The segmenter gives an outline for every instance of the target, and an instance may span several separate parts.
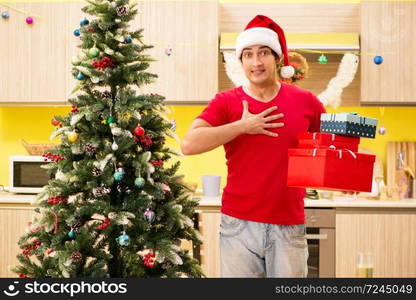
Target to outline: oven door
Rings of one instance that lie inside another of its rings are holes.
[[[309,255],[308,262],[308,278],[335,278],[335,229],[331,228],[307,228],[306,233],[307,231],[306,238],[307,238]]]
[[[308,262],[308,277],[320,277],[331,278],[335,277],[335,210],[331,208],[305,208],[306,224],[306,236],[308,244],[309,255]]]

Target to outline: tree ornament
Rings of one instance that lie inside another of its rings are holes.
[[[114,141],[111,147],[113,151],[117,151],[119,147],[118,146],[116,142]]]
[[[102,196],[111,192],[111,189],[105,186],[100,186],[102,187],[93,188],[93,192],[94,196],[98,197]]]
[[[77,78],[79,80],[84,80],[85,78],[84,74],[80,73],[78,73]]]
[[[78,35],[79,37],[81,33],[79,29],[77,29],[73,31],[73,34],[78,37]]]
[[[136,187],[142,188],[145,184],[145,182],[144,178],[140,177],[138,177],[136,178],[134,183]]]
[[[154,267],[155,259],[155,255],[152,253],[150,252],[145,255],[144,256],[144,265],[150,268],[153,268]]]
[[[72,143],[74,143],[78,140],[79,136],[79,134],[74,131],[72,132],[68,135],[68,141]]]
[[[153,143],[149,135],[144,135],[140,138],[140,142],[145,146],[148,147],[152,145]]]
[[[76,232],[74,233],[78,233],[80,229],[82,226],[82,222],[78,220],[74,222],[71,226],[71,231]]]
[[[78,108],[76,106],[72,106],[71,109],[71,113],[77,113],[78,112]]]
[[[72,261],[76,263],[77,263],[81,262],[82,258],[82,254],[78,251],[77,251],[73,253],[72,252],[71,259]]]
[[[173,52],[173,51],[172,47],[169,46],[165,48],[165,53],[167,56],[171,56]]]
[[[148,208],[147,208],[144,214],[145,219],[150,223],[152,223],[154,221],[155,217],[155,213],[151,210]]]
[[[103,221],[103,223],[97,227],[98,229],[103,230],[112,224],[111,223],[111,222],[109,218],[105,218]]]
[[[91,63],[93,67],[94,67],[98,70],[105,71],[107,67],[114,66],[113,60],[111,58],[107,57],[104,57],[98,61],[95,61]]]
[[[119,17],[122,17],[126,15],[127,13],[127,8],[124,6],[120,6],[116,8],[116,12]]]
[[[89,58],[93,58],[98,57],[100,53],[99,49],[94,46],[94,47],[88,50],[87,55]]]
[[[145,131],[139,124],[134,130],[134,134],[139,137],[143,136]]]
[[[9,13],[7,11],[3,11],[5,12],[2,12],[2,18],[4,19],[8,19],[9,17]]]
[[[107,91],[105,91],[102,93],[102,97],[106,99],[112,99],[112,95],[111,92]]]
[[[319,64],[326,64],[328,61],[327,57],[324,55],[322,53],[318,59]]]
[[[132,43],[132,38],[130,37],[126,37],[124,40],[125,43]]]
[[[168,185],[164,183],[162,183],[162,188],[164,193],[166,194],[171,192],[171,190],[169,186],[170,185]]]
[[[71,229],[71,230],[68,234],[68,236],[70,239],[74,239],[76,237],[76,233]]]
[[[121,181],[123,178],[125,174],[125,172],[123,168],[118,168],[117,172],[115,172],[113,176],[116,181]]]
[[[32,17],[27,17],[26,19],[26,23],[29,25],[33,24],[34,20]]]
[[[57,120],[54,118],[51,120],[51,124],[54,126],[58,126],[62,127],[62,126],[61,122]]]
[[[123,231],[122,235],[121,235],[117,238],[116,239],[117,242],[120,246],[125,247],[129,245],[130,243],[130,237],[124,232]]]
[[[81,27],[89,24],[88,18],[87,20],[85,17],[80,21],[80,25]]]
[[[109,116],[106,121],[107,124],[115,123],[114,117],[110,116]]]
[[[49,198],[48,197],[47,203],[52,205],[56,205],[62,202],[63,203],[67,203],[68,201],[68,199],[62,196],[54,196]]]
[[[87,143],[84,147],[84,151],[89,155],[91,156],[95,154],[96,152],[96,148],[93,144]]]
[[[387,130],[386,129],[384,126],[382,126],[378,129],[378,133],[381,135],[385,135]]]
[[[174,118],[171,122],[171,131],[175,132],[176,130],[176,122]]]
[[[98,177],[102,175],[102,173],[101,169],[100,169],[96,167],[94,167],[92,171],[92,173],[94,177]]]
[[[383,57],[381,56],[375,56],[373,60],[376,65],[380,65],[383,61]]]
[[[63,157],[58,154],[52,154],[51,152],[47,152],[43,154],[42,153],[42,157],[44,157],[44,161],[48,161],[49,160],[53,162],[58,162],[64,159]]]

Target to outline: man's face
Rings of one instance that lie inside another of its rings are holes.
[[[264,84],[268,82],[272,82],[276,80],[276,70],[277,58],[273,55],[272,51],[269,47],[260,45],[255,45],[243,49],[241,59],[243,68],[246,76],[251,83],[258,84]]]

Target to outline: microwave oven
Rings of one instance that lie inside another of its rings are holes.
[[[45,158],[41,156],[34,156],[25,155],[21,156],[9,156],[9,191],[15,193],[19,193],[36,194],[42,191],[44,186],[48,184],[49,180],[55,176],[48,174],[48,170],[41,167],[49,162],[45,162]]]

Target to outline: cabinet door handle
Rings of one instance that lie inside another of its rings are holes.
[[[323,240],[328,238],[327,234],[306,234],[305,236],[307,240]]]

